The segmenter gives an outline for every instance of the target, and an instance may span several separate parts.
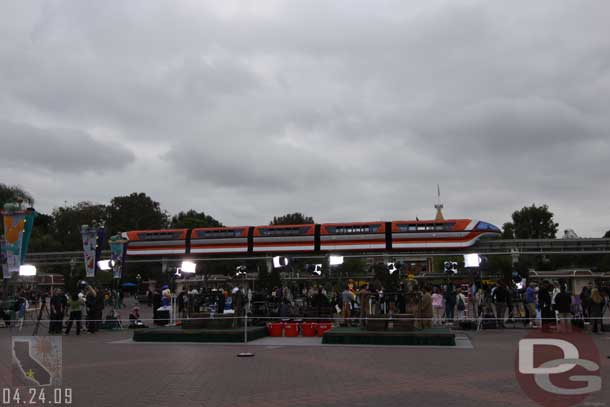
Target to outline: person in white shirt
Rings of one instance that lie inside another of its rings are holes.
[[[466,302],[466,298],[464,294],[462,292],[461,288],[458,288],[456,296],[456,308],[457,312],[458,320],[463,320],[465,317]]]

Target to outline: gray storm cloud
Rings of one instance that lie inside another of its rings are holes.
[[[549,0],[507,2],[429,0],[425,1],[171,2],[75,2],[7,3],[0,15],[0,134],[0,169],[35,195],[43,211],[69,200],[103,200],[132,191],[147,191],[172,213],[190,207],[211,213],[227,224],[267,223],[273,216],[298,209],[322,221],[433,217],[436,186],[440,182],[448,216],[483,218],[499,225],[508,220],[512,211],[533,202],[550,204],[562,228],[573,228],[582,235],[599,236],[610,228],[610,193],[606,188],[610,158],[610,4],[603,1],[558,2]]]
[[[134,155],[128,150],[121,146],[97,141],[88,134],[79,130],[51,128],[41,128],[22,123],[18,124],[0,120],[0,132],[3,142],[0,151],[0,158],[5,166],[11,166],[26,170],[41,169],[46,171],[63,173],[67,172],[76,173],[88,171],[104,172],[109,169],[122,169],[134,159]]]

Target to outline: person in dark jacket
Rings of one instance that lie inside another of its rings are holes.
[[[560,291],[555,298],[555,311],[557,311],[559,319],[559,327],[561,332],[571,332],[571,321],[572,317],[571,310],[571,297],[566,291],[566,286],[561,284]]]
[[[555,316],[552,307],[552,301],[550,291],[552,288],[549,282],[545,281],[542,285],[538,294],[539,306],[540,306],[542,323],[542,329],[548,331],[550,328],[550,324],[555,320]]]
[[[63,326],[63,319],[65,314],[66,304],[66,298],[58,288],[54,293],[50,300],[50,315],[49,334],[61,334]]]
[[[456,305],[456,294],[451,283],[448,283],[444,298],[445,300],[445,318],[448,323],[452,323],[454,316],[454,309]]]
[[[597,333],[604,330],[603,328],[602,317],[605,304],[604,298],[602,297],[597,288],[593,288],[591,291],[590,313],[590,317],[593,327],[592,332]]]
[[[86,326],[88,333],[95,333],[96,331],[95,318],[96,320],[96,304],[98,292],[91,286],[87,286],[86,291],[87,289],[86,298],[86,309],[87,313]]]
[[[504,328],[504,320],[507,308],[509,293],[505,286],[503,282],[498,282],[495,290],[493,295],[496,308],[497,324],[498,328]]]

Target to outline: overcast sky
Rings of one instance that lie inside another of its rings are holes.
[[[228,225],[266,224],[274,216],[299,210],[321,222],[433,218],[438,182],[447,217],[484,219],[501,226],[514,210],[526,205],[548,203],[562,229],[573,228],[579,235],[598,237],[610,228],[610,1],[492,1],[488,0],[358,1],[142,1],[5,1],[0,7],[0,182],[20,185],[35,195],[38,211],[49,212],[55,207],[84,200],[102,203],[131,192],[146,192],[171,214],[191,208],[208,213]]]

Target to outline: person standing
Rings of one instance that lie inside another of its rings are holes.
[[[505,287],[503,282],[498,282],[494,291],[494,300],[496,308],[496,321],[498,328],[504,328],[504,320],[507,307],[509,291]]]
[[[464,294],[462,292],[461,288],[458,288],[456,298],[456,306],[458,317],[459,320],[463,320],[465,317],[466,302],[466,298]]]
[[[430,286],[424,286],[424,292],[421,298],[421,312],[420,316],[421,320],[421,327],[425,329],[432,327],[433,309],[433,302],[431,294]]]
[[[81,307],[83,302],[79,296],[77,292],[73,292],[68,300],[68,304],[69,320],[66,327],[65,335],[69,335],[74,321],[76,323],[76,336],[80,335],[81,327],[82,314]]]
[[[525,302],[526,308],[530,322],[530,327],[534,327],[536,319],[536,312],[537,294],[535,288],[535,282],[530,282],[526,290],[525,295]]]
[[[591,290],[590,305],[590,311],[589,315],[592,322],[593,327],[592,332],[594,333],[603,332],[603,324],[602,317],[605,304],[604,298],[600,294],[598,288],[594,288]]]
[[[370,298],[370,293],[368,283],[359,291],[360,313],[360,326],[365,328],[367,319],[370,315],[370,306],[369,302]]]
[[[65,297],[61,293],[60,289],[56,289],[50,301],[50,315],[49,334],[61,334],[63,322],[63,320],[65,313]]]
[[[438,286],[433,288],[433,293],[431,296],[432,302],[433,320],[433,324],[440,325],[442,321],[443,311],[444,306],[443,301],[443,296],[439,292]]]
[[[582,289],[580,296],[581,304],[583,315],[584,320],[588,322],[589,320],[590,313],[591,299],[591,290],[588,286],[584,286]]]
[[[555,319],[554,312],[552,308],[552,303],[551,292],[552,288],[549,282],[545,281],[539,291],[538,296],[539,304],[541,312],[542,328],[547,331],[550,329],[550,325]]]
[[[561,332],[571,332],[571,320],[572,316],[571,309],[571,297],[566,291],[566,286],[561,284],[559,293],[555,295],[554,301],[555,303],[555,310],[558,314],[559,320],[559,327]]]
[[[86,324],[87,332],[91,333],[95,333],[96,329],[95,324],[96,300],[97,292],[90,284],[87,288],[86,301],[87,315]]]
[[[350,319],[351,315],[351,309],[353,300],[354,301],[355,297],[349,286],[346,286],[344,290],[341,295],[342,303],[342,317],[346,325],[351,325]]]
[[[445,318],[447,322],[452,322],[454,317],[454,309],[456,305],[456,296],[455,292],[451,283],[450,282],[447,286],[444,298],[445,300]]]

